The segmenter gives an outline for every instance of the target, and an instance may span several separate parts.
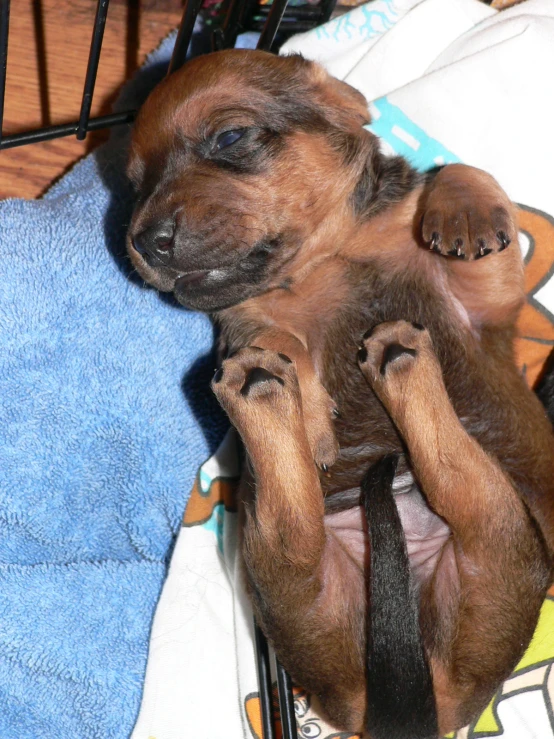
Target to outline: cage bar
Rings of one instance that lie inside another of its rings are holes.
[[[244,18],[246,6],[249,4],[247,0],[230,0],[229,7],[219,35],[220,40],[217,45],[218,50],[225,48],[234,48],[238,35],[243,29],[242,22]]]
[[[283,15],[283,21],[288,20],[311,20],[315,24],[319,19],[321,15],[321,7],[311,5],[309,6],[293,6],[287,7]],[[256,16],[266,18],[270,12],[271,6],[264,5],[256,9]]]
[[[271,51],[274,44],[275,38],[288,3],[288,0],[273,0],[269,14],[260,36],[257,46],[259,50]]]
[[[0,150],[22,146],[27,144],[38,143],[59,138],[76,134],[79,128],[79,121],[58,125],[35,130],[28,132],[19,133],[6,136],[0,141]],[[89,119],[86,131],[95,131],[113,127],[114,126],[132,123],[137,111],[126,111],[126,112],[107,115]]]
[[[274,739],[275,735],[273,716],[273,707],[271,677],[269,650],[267,641],[256,622],[254,624],[255,649],[256,653],[262,724],[263,734],[263,739]]]
[[[294,706],[294,699],[292,689],[292,685],[290,677],[280,662],[276,658],[277,683],[278,689],[279,705],[282,727],[282,733],[283,739],[297,739],[297,727]]]
[[[321,0],[321,14],[317,24],[322,24],[328,22],[336,5],[337,0]]]
[[[196,20],[202,4],[202,0],[186,0],[176,42],[168,70],[168,74],[173,73],[185,63]]]
[[[109,0],[98,0],[80,114],[78,122],[46,127],[2,137],[8,47],[10,0],[0,0],[0,150],[74,135],[83,140],[87,132],[132,122],[136,111],[131,111],[89,119],[108,8]],[[261,31],[258,48],[273,51],[277,32],[288,34],[310,30],[320,23],[328,20],[336,4],[336,0],[321,0],[320,6],[287,8],[287,0],[277,0],[270,6],[257,6],[257,0],[234,0],[230,5],[224,25],[214,36],[214,49],[234,47],[238,33],[248,30]],[[203,0],[186,0],[178,35],[169,71],[174,71],[184,64],[197,17]]]
[[[94,24],[88,63],[86,74],[77,135],[77,140],[83,140],[87,132],[87,125],[89,119],[97,73],[101,50],[109,3],[109,0],[98,0],[97,9]]]
[[[7,66],[8,44],[9,24],[10,4],[10,0],[0,0],[0,145],[2,141],[2,132],[4,108],[5,93]]]

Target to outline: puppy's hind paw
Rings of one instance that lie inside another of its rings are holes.
[[[278,396],[284,393],[292,392],[293,396],[298,396],[298,384],[295,371],[290,359],[282,354],[253,347],[246,347],[224,361],[212,380],[212,389],[226,410],[235,405],[245,401],[252,402],[256,400],[272,400],[279,403]]]
[[[222,362],[222,366],[216,373],[212,381],[212,388],[220,403],[243,438],[253,443],[263,438],[268,443],[277,443],[282,433],[295,435],[304,433],[301,409],[300,392],[295,366],[287,356],[255,347],[245,347]]]
[[[383,390],[387,387],[398,386],[407,376],[422,357],[433,356],[432,344],[429,334],[420,324],[403,321],[398,321],[381,324],[364,335],[358,355],[359,366],[366,378],[376,391]]]
[[[307,437],[315,463],[323,472],[327,472],[337,459],[339,451],[339,447],[334,428],[334,421],[339,415],[336,405],[323,386],[318,382],[307,388],[307,392],[303,392],[303,413]]]

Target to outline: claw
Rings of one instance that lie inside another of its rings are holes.
[[[478,253],[474,256],[476,260],[481,258],[489,254],[493,251],[491,248],[481,246]]]
[[[499,231],[496,235],[497,238],[500,243],[501,247],[500,245],[499,251],[501,251],[505,249],[511,243],[511,239],[508,237],[504,231]]]
[[[431,236],[431,239],[429,249],[432,251],[436,252],[440,252],[440,244],[441,238],[438,232],[433,232]]]
[[[457,238],[454,243],[454,246],[456,250],[456,256],[459,258],[463,256],[463,253],[462,249],[463,245],[463,239],[459,238]]]

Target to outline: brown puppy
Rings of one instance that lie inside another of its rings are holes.
[[[451,164],[434,177],[422,178],[402,159],[382,157],[375,137],[361,126],[370,119],[362,95],[300,57],[279,58],[259,52],[226,51],[193,60],[154,91],[137,117],[128,172],[139,195],[129,234],[129,255],[140,274],[160,290],[173,291],[182,304],[213,314],[221,329],[222,350],[231,354],[214,380],[214,391],[244,440],[256,486],[244,482],[243,558],[256,616],[293,679],[319,697],[332,722],[342,729],[369,733],[374,739],[430,736],[462,726],[482,710],[502,680],[508,676],[529,643],[549,581],[554,538],[554,438],[543,410],[516,370],[512,350],[515,320],[524,298],[515,209],[495,181],[480,170]],[[404,531],[411,575],[402,572],[406,554],[398,516]],[[433,680],[430,704],[425,678]],[[388,546],[393,566],[386,570]]]

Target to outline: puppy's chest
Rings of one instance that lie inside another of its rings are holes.
[[[328,495],[357,488],[362,475],[372,463],[387,453],[404,451],[404,446],[395,427],[358,366],[357,356],[362,337],[365,332],[384,322],[404,320],[420,323],[429,329],[443,361],[443,370],[458,362],[463,351],[455,349],[459,344],[455,337],[455,330],[449,321],[444,298],[423,280],[405,274],[392,277],[375,264],[353,265],[348,272],[349,289],[348,298],[325,325],[319,364],[322,383],[338,406],[340,417],[336,420],[335,428],[340,446],[340,455],[330,474],[322,479],[323,490]]]
[[[420,323],[429,329],[437,346],[452,345],[448,338],[453,332],[451,324],[445,317],[448,312],[445,300],[438,291],[419,278],[405,274],[389,275],[376,262],[362,265],[353,265],[348,269],[347,278],[349,284],[348,297],[328,320],[316,330],[324,333],[319,338],[321,350],[319,361],[321,380],[328,391],[350,418],[350,425],[363,415],[361,405],[375,405],[377,401],[366,380],[358,367],[357,354],[364,334],[382,323],[402,320]],[[384,417],[379,404],[379,420]]]

